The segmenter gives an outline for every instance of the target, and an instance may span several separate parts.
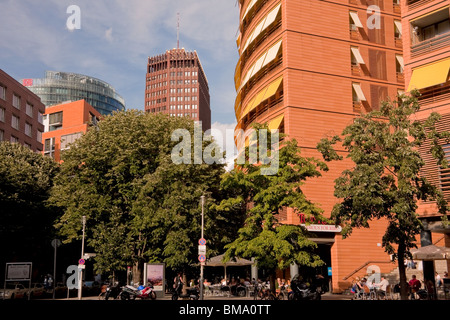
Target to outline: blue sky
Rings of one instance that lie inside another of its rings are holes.
[[[127,108],[143,109],[144,105],[145,73],[148,56],[158,55],[177,46],[177,13],[180,13],[180,46],[189,51],[197,50],[208,79],[210,88],[213,127],[221,129],[234,128],[235,121],[234,108],[235,91],[234,86],[234,72],[238,57],[236,44],[239,16],[237,0],[67,0],[0,0],[0,68],[18,80],[25,78],[43,78],[46,70],[53,70],[80,73],[95,77],[110,83],[125,100]],[[70,5],[80,6],[81,29],[71,31],[67,28],[66,23],[71,14],[66,11]]]

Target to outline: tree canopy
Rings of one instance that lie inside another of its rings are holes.
[[[235,169],[225,175],[221,185],[224,190],[229,190],[229,198],[221,201],[220,206],[222,210],[246,211],[246,218],[243,226],[239,229],[238,236],[235,240],[226,246],[225,260],[234,257],[255,258],[259,267],[267,270],[273,274],[276,268],[285,269],[295,262],[300,266],[317,267],[324,264],[316,252],[317,245],[308,237],[312,237],[302,225],[279,224],[278,217],[280,210],[288,207],[294,209],[298,214],[302,213],[308,218],[314,217],[318,221],[325,220],[319,206],[307,199],[302,189],[307,180],[322,176],[320,171],[328,169],[325,163],[313,158],[305,158],[300,155],[300,150],[295,139],[283,141],[282,146],[278,149],[278,142],[270,138],[265,141],[257,140],[257,152],[261,156],[261,151],[267,152],[269,159],[278,158],[278,169],[272,174],[262,174],[263,170],[269,165],[262,162],[247,162],[236,165]],[[257,124],[254,127],[257,136],[268,127]],[[249,160],[251,145],[245,148],[245,158]]]
[[[96,267],[99,272],[110,272],[125,269],[127,265],[133,264],[136,271],[142,270],[143,262],[164,262],[169,267],[180,270],[197,261],[197,241],[200,237],[201,206],[200,197],[205,194],[207,200],[205,234],[216,225],[223,226],[228,217],[208,209],[217,195],[221,175],[224,171],[224,164],[218,163],[209,164],[192,162],[196,150],[204,151],[209,144],[205,141],[193,138],[185,141],[184,148],[178,148],[180,137],[172,134],[181,128],[194,137],[194,121],[187,118],[172,117],[162,114],[151,114],[133,110],[128,110],[105,118],[99,123],[97,128],[89,131],[64,152],[61,172],[57,177],[52,193],[52,202],[64,209],[65,213],[55,225],[67,243],[80,238],[81,216],[87,216],[86,237],[87,244],[96,252]],[[231,231],[225,227],[209,244],[212,248],[223,245],[221,241],[227,241]],[[182,156],[183,152],[191,162],[175,164],[174,157]],[[134,274],[139,282],[140,273]]]
[[[51,240],[55,233],[52,226],[57,213],[47,202],[53,182],[53,178],[58,171],[58,165],[51,159],[33,151],[19,144],[2,141],[0,146],[0,244],[2,261],[9,262],[18,259],[27,259],[41,262],[45,252],[52,252]],[[39,251],[40,256],[36,255]]]
[[[425,121],[416,120],[415,115],[420,109],[418,99],[419,91],[414,91],[409,95],[401,95],[397,101],[384,101],[379,110],[362,114],[343,130],[342,138],[337,136],[323,140],[317,145],[327,161],[343,159],[332,147],[340,141],[354,164],[352,168],[345,170],[335,183],[335,195],[339,200],[332,210],[332,219],[343,227],[342,235],[348,237],[354,228],[368,228],[371,220],[386,219],[388,225],[382,240],[382,244],[386,251],[398,259],[402,288],[406,289],[405,268],[403,262],[410,249],[416,247],[416,237],[422,231],[422,224],[417,213],[418,200],[435,200],[440,213],[446,216],[447,205],[439,188],[429,183],[420,172],[425,163],[417,150],[426,140],[430,142],[430,152],[436,160],[437,165],[448,166],[441,144],[450,138],[449,132],[438,132],[434,126],[440,118],[439,114],[433,112]],[[406,293],[402,291],[402,296],[405,297]]]

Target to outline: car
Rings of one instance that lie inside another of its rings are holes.
[[[28,289],[24,287],[24,285],[20,283],[7,283],[5,288],[0,289],[0,299],[23,299],[27,298],[27,295]]]
[[[42,298],[46,292],[46,289],[45,289],[43,284],[39,283],[33,283],[31,288],[29,291],[30,299],[37,298]]]

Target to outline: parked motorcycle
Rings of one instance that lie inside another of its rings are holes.
[[[314,281],[310,284],[303,281],[299,275],[296,275],[291,281],[291,287],[292,291],[288,295],[288,300],[321,300],[322,290],[321,286],[319,285],[318,281]]]
[[[114,285],[109,285],[106,287],[105,300],[113,299],[117,299],[119,296],[121,292],[121,288],[118,282]]]
[[[155,300],[156,298],[156,294],[153,289],[153,285],[144,286],[140,286],[137,288],[130,285],[127,285],[123,287],[120,293],[120,299],[123,300],[133,300],[137,298],[140,299],[150,299]]]

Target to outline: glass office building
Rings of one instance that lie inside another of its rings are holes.
[[[46,106],[50,106],[72,101],[85,100],[103,115],[110,115],[114,111],[121,111],[125,109],[125,101],[116,91],[111,85],[101,80],[85,75],[73,73],[53,71],[46,71],[45,78],[37,79],[22,79],[22,84],[41,98],[42,103]]]

